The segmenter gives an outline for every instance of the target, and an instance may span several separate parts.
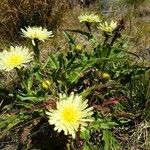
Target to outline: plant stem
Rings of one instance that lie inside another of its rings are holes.
[[[35,62],[39,63],[40,51],[38,45],[39,41],[36,39],[34,39],[34,43],[33,48],[35,56],[35,58],[34,56]]]
[[[111,52],[111,45],[106,45],[108,48],[108,52],[106,56],[106,58],[108,58]],[[105,67],[107,62],[105,61],[103,64],[102,69],[102,73],[104,69],[104,67]]]
[[[25,82],[24,83],[24,79],[23,76],[22,71],[17,68],[15,68],[16,70],[17,75],[20,81],[20,83],[22,87],[22,88],[26,90],[27,93],[28,89],[28,88]]]

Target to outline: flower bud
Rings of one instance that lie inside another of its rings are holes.
[[[48,80],[43,80],[42,85],[43,88],[45,89],[49,89],[49,88],[51,84],[52,83]]]
[[[77,44],[75,48],[76,48],[77,51],[81,51],[83,47],[81,44]]]
[[[110,76],[109,74],[104,72],[103,74],[102,72],[102,78],[105,79],[109,80]]]

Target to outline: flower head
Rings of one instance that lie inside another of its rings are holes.
[[[22,67],[25,67],[27,63],[28,63],[33,60],[33,53],[28,51],[30,50],[29,49],[25,47],[20,46],[12,47],[11,45],[10,50],[11,51],[8,51],[4,50],[4,51],[0,53],[0,70],[10,71],[15,68],[19,68],[18,69]]]
[[[38,27],[28,27],[25,29],[21,29],[23,36],[28,38],[33,39],[31,40],[37,39],[44,42],[44,41],[50,37],[53,37],[52,31],[48,31],[46,28]]]
[[[101,21],[99,16],[92,13],[90,14],[88,14],[80,15],[78,18],[80,22],[84,22],[93,23],[97,23]]]
[[[109,23],[105,21],[104,23],[100,23],[99,27],[97,27],[107,33],[111,33],[115,30],[117,26],[117,22],[115,21],[111,21],[109,25]]]
[[[90,107],[88,108],[87,100],[83,100],[83,98],[77,94],[71,93],[69,97],[68,98],[66,94],[60,94],[60,98],[56,105],[56,110],[49,110],[51,111],[46,113],[49,117],[49,122],[51,125],[55,125],[54,131],[55,130],[57,130],[59,132],[64,131],[64,134],[67,135],[72,135],[73,138],[75,138],[75,135],[79,128],[80,126],[82,132],[88,124],[87,122],[89,122],[93,121],[91,117],[92,113],[93,115],[92,109],[94,108]]]

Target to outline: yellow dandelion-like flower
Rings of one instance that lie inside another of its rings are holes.
[[[115,21],[111,21],[109,25],[109,23],[105,21],[106,22],[100,23],[100,24],[98,28],[107,33],[111,33],[115,30],[117,26],[117,22]]]
[[[50,110],[50,112],[46,112],[49,118],[49,122],[51,125],[55,125],[54,131],[55,130],[57,130],[59,132],[64,131],[64,134],[67,135],[72,135],[73,138],[75,138],[76,133],[78,130],[80,126],[82,132],[88,124],[88,122],[94,121],[93,120],[91,117],[92,113],[93,115],[92,107],[88,107],[88,100],[83,100],[83,98],[77,94],[71,93],[69,97],[68,98],[66,94],[60,94],[60,99],[57,103],[56,106],[56,110]]]
[[[88,14],[80,15],[78,18],[80,22],[96,23],[99,23],[101,21],[99,16],[94,14],[95,13],[90,13],[92,14]]]
[[[32,39],[32,43],[34,39],[37,39],[44,42],[44,41],[50,37],[53,37],[54,36],[52,32],[53,31],[49,31],[45,28],[39,27],[28,27],[25,29],[21,29],[23,36],[28,38]]]
[[[11,45],[10,50],[11,51],[8,51],[4,50],[4,51],[0,53],[0,70],[10,71],[15,68],[21,69],[19,68],[24,67],[25,67],[27,63],[28,63],[33,60],[33,53],[28,51],[30,50],[29,49],[25,47],[20,46],[12,47]]]

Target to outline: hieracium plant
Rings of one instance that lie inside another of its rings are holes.
[[[16,78],[17,83],[15,91],[11,91],[8,95],[14,98],[14,104],[19,113],[13,114],[13,122],[10,115],[6,113],[5,117],[0,117],[3,121],[0,125],[2,126],[3,134],[15,126],[26,123],[31,125],[31,131],[41,127],[36,133],[32,133],[38,137],[34,142],[34,138],[28,133],[26,143],[28,143],[28,140],[37,145],[42,141],[39,140],[38,133],[42,130],[48,137],[49,144],[46,149],[55,145],[65,146],[65,149],[81,149],[86,150],[90,149],[119,150],[120,146],[114,135],[113,128],[128,122],[125,117],[123,121],[115,114],[125,107],[119,102],[128,99],[128,89],[129,84],[124,84],[125,77],[131,72],[130,77],[132,80],[133,76],[134,65],[130,62],[128,63],[134,54],[125,50],[121,41],[122,32],[125,28],[124,20],[118,21],[103,21],[100,16],[93,13],[87,13],[79,16],[79,21],[87,27],[88,31],[74,30],[65,30],[64,34],[68,41],[68,48],[66,52],[62,51],[55,52],[51,52],[47,58],[41,62],[40,55],[42,52],[40,48],[40,44],[45,41],[54,36],[53,33],[45,28],[39,27],[26,27],[20,31],[22,31],[22,36],[30,40],[33,48],[30,48],[19,46],[12,47],[7,51],[5,50],[0,53],[0,69],[4,72],[16,72]],[[79,43],[72,35],[72,33],[81,35],[88,44]],[[92,29],[92,23],[97,27],[96,35]],[[124,64],[131,67],[130,68],[126,67],[126,73],[123,68]],[[56,139],[61,142],[50,144]],[[100,33],[103,36],[101,41],[98,37]],[[126,80],[125,82],[131,83]]]

